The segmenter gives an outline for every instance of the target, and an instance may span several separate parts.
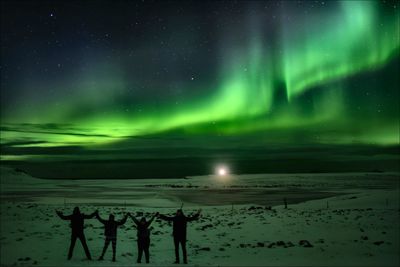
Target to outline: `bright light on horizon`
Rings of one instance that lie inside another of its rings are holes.
[[[224,180],[228,177],[230,176],[230,171],[229,167],[224,164],[219,164],[215,166],[214,172],[217,177],[221,180],[221,179]]]
[[[222,167],[221,166],[218,170],[218,175],[223,176],[224,176],[228,173],[227,172],[226,168]]]

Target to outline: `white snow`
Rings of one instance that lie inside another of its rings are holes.
[[[102,217],[106,218],[110,212],[116,214],[116,219],[121,219],[125,212],[144,212],[148,219],[152,213],[172,214],[184,202],[184,210],[186,214],[194,213],[199,207],[203,210],[200,220],[188,223],[188,250],[189,266],[399,266],[399,173],[299,174],[281,174],[233,175],[228,179],[222,181],[214,176],[191,177],[187,179],[121,180],[112,181],[108,180],[53,181],[33,178],[26,174],[1,167],[1,214],[0,261],[3,266],[136,266],[136,232],[131,219],[118,231],[117,262],[111,262],[111,245],[103,262],[97,261],[104,243],[102,224],[95,219],[85,220],[85,235],[94,261],[86,261],[81,245],[77,240],[72,261],[66,259],[69,245],[70,229],[67,222],[58,218],[53,210],[60,209],[66,214],[71,213],[74,206],[78,204],[82,211],[88,213],[98,209]],[[150,266],[170,266],[174,260],[174,249],[171,235],[172,227],[167,222],[156,220],[152,225]],[[313,247],[300,246],[301,240],[307,240]],[[290,207],[285,210],[282,200],[286,196]],[[311,194],[317,191],[323,193],[316,195]],[[218,206],[218,200],[225,204]]]

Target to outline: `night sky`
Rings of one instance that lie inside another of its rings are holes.
[[[344,171],[399,170],[399,98],[400,4],[396,1],[145,1],[1,1],[1,159],[3,163],[16,165],[40,177],[86,178],[169,177],[211,173],[215,164],[226,164],[236,173],[316,171]]]

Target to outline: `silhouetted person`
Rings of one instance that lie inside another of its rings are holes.
[[[74,246],[75,246],[76,240],[78,237],[81,242],[85,252],[87,259],[91,260],[91,256],[87,245],[84,233],[84,219],[90,219],[94,217],[96,213],[97,212],[95,212],[90,215],[86,215],[80,212],[79,208],[75,207],[73,211],[73,214],[67,216],[63,215],[60,211],[56,211],[57,214],[61,219],[66,220],[70,220],[71,234],[71,239],[70,246],[68,254],[68,261],[72,258]]]
[[[179,244],[181,244],[183,255],[183,261],[186,265],[187,263],[186,240],[186,234],[187,222],[189,222],[198,219],[200,214],[201,210],[200,210],[194,215],[190,217],[186,217],[181,209],[178,209],[175,216],[171,217],[163,215],[159,215],[159,219],[160,218],[167,221],[172,221],[173,223],[173,234],[175,250],[175,256],[176,258],[175,263],[179,263],[180,262],[179,255]]]
[[[156,216],[158,216],[158,212],[148,221],[147,222],[145,217],[142,217],[139,222],[133,215],[129,214],[131,218],[132,218],[136,225],[137,231],[137,238],[138,254],[137,263],[141,263],[142,256],[143,252],[145,253],[146,263],[149,263],[149,259],[150,255],[149,256],[150,238],[150,231],[149,227],[150,225],[153,221]]]
[[[102,219],[99,215],[97,211],[96,214],[96,218],[104,225],[104,229],[105,241],[101,256],[100,256],[98,260],[103,260],[104,255],[111,241],[112,245],[112,250],[113,254],[112,261],[116,262],[116,252],[117,232],[117,228],[125,223],[128,217],[127,213],[124,218],[120,221],[115,221],[115,218],[113,214],[109,214],[109,219],[107,220]]]

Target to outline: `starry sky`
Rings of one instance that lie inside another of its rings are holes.
[[[1,1],[1,161],[15,164],[24,164],[25,168],[43,173],[43,164],[53,163],[62,177],[95,177],[99,173],[74,175],[73,166],[63,169],[59,166],[85,161],[89,164],[112,162],[112,172],[125,167],[115,167],[115,163],[133,166],[142,175],[157,166],[169,176],[209,173],[214,164],[227,163],[238,173],[273,171],[324,171],[362,169],[370,163],[373,154],[376,169],[398,169],[400,107],[398,102],[399,96],[400,7],[398,1],[145,1]],[[317,159],[319,168],[312,169]],[[177,171],[177,160],[182,170]]]

